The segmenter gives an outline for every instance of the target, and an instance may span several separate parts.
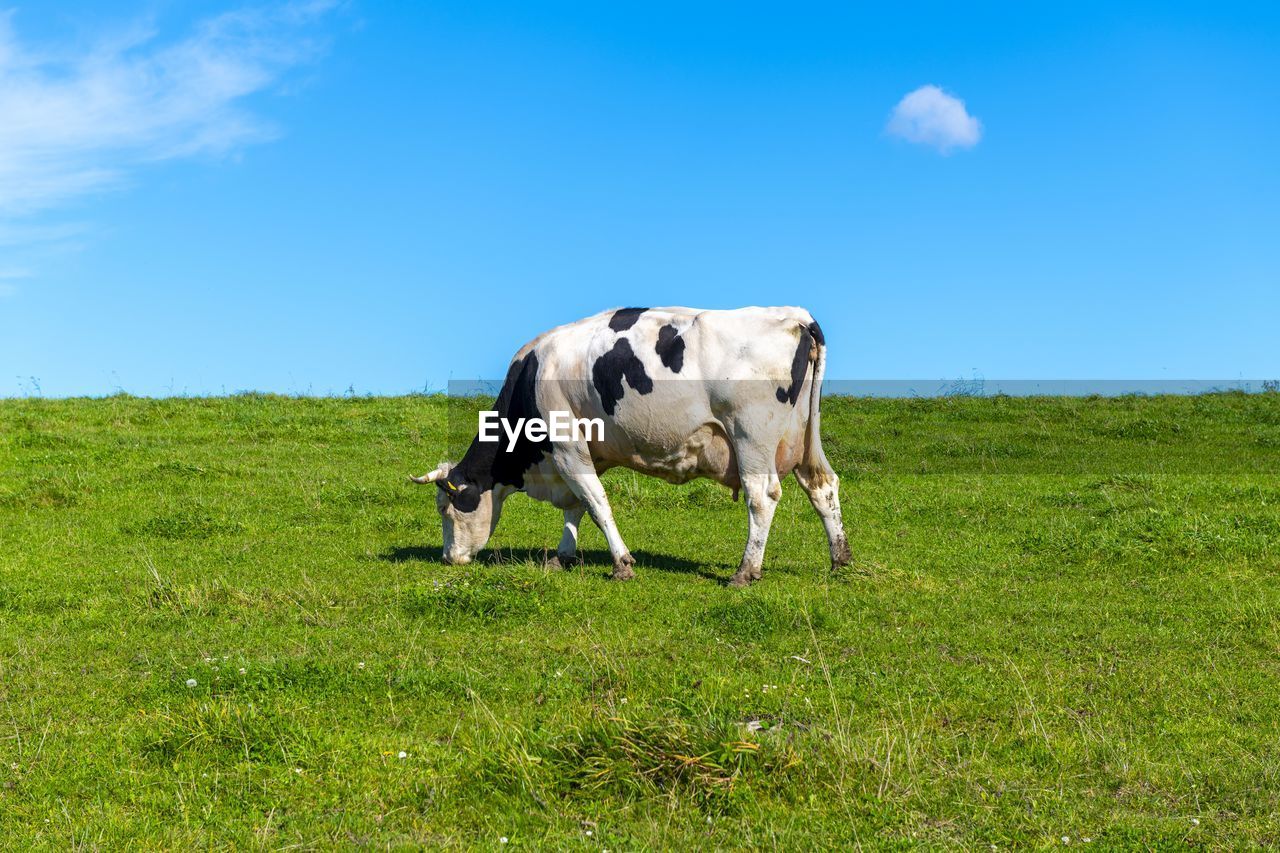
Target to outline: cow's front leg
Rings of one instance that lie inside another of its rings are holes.
[[[613,580],[628,580],[634,577],[633,568],[635,561],[622,539],[614,521],[607,495],[592,462],[586,452],[561,445],[564,450],[554,457],[558,471],[605,537],[613,560]]]
[[[767,473],[743,476],[743,488],[748,511],[748,539],[740,567],[730,581],[731,586],[744,587],[761,578],[764,555],[773,517],[781,495],[781,487],[776,475]]]
[[[556,556],[547,560],[548,566],[559,568],[569,568],[577,563],[577,544],[581,520],[585,512],[585,507],[580,504],[563,511],[564,524],[562,537],[558,546]]]

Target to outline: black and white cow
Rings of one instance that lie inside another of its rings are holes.
[[[678,308],[620,308],[552,329],[522,347],[512,361],[495,408],[509,422],[560,411],[579,418],[601,418],[605,426],[603,440],[533,441],[522,435],[514,444],[473,441],[462,460],[412,480],[438,485],[437,503],[443,522],[443,551],[446,562],[466,564],[485,546],[497,524],[504,501],[519,490],[564,510],[564,529],[556,560],[563,565],[575,558],[579,525],[585,511],[604,533],[613,559],[615,580],[632,579],[634,561],[617,528],[599,473],[619,465],[678,484],[704,476],[746,495],[750,530],[744,556],[731,584],[740,587],[760,578],[765,546],[781,490],[780,480],[793,472],[825,525],[833,567],[847,563],[850,557],[839,504],[838,479],[824,455],[819,434],[820,391],[827,349],[819,324],[802,308],[782,307],[705,310]]]

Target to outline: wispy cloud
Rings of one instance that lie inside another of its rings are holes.
[[[23,267],[0,267],[0,298],[14,296],[18,291],[18,286],[12,282],[32,277],[32,271]]]
[[[978,143],[982,134],[981,122],[967,112],[964,102],[934,85],[924,85],[908,94],[895,106],[885,131],[909,142],[931,146],[945,155],[955,148],[970,148]]]
[[[277,136],[277,128],[244,105],[246,97],[276,88],[290,70],[317,58],[326,48],[317,26],[338,0],[311,0],[240,10],[201,20],[181,39],[164,39],[151,27],[140,23],[78,49],[25,45],[16,33],[14,12],[0,13],[0,236],[22,232],[13,222],[28,215],[54,209],[84,195],[120,187],[139,169],[150,163],[198,155],[224,155]]]

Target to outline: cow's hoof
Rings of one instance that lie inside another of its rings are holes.
[[[544,563],[545,567],[551,569],[569,569],[577,566],[581,562],[577,554],[555,554],[547,557]]]
[[[729,586],[733,588],[743,588],[747,587],[751,584],[752,580],[749,575],[738,572],[732,577],[728,583]]]
[[[618,581],[624,581],[629,580],[635,577],[635,573],[632,568],[635,563],[635,559],[628,554],[620,559],[615,561],[612,579]]]
[[[852,560],[851,550],[846,539],[841,536],[832,552],[832,565],[833,569],[839,569],[848,565]]]

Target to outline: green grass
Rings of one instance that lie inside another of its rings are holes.
[[[791,480],[776,518],[762,582],[745,592],[725,588],[745,544],[745,509],[709,483],[676,487],[621,471],[605,477],[622,531],[638,560],[635,582],[612,584],[601,534],[584,526],[584,567],[548,573],[537,558],[559,540],[559,513],[517,495],[480,565],[443,567],[432,491],[403,482],[442,458],[448,408],[443,398],[11,400],[0,402],[0,837],[13,846],[435,846],[611,848],[1062,845],[1238,846],[1280,845],[1280,396],[1227,394],[1191,398],[828,400],[824,405],[825,446],[840,475],[854,565],[832,576],[820,524]]]

